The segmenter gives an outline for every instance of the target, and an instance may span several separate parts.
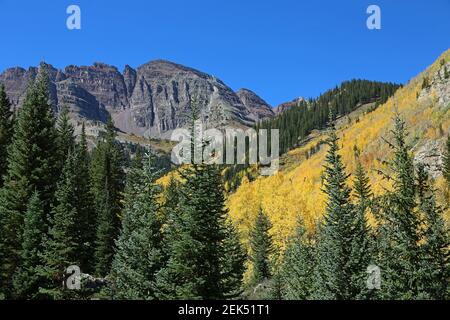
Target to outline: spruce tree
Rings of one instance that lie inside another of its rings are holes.
[[[8,167],[4,185],[0,195],[0,222],[2,236],[0,240],[0,258],[2,262],[0,268],[0,290],[9,291],[8,288],[12,288],[12,277],[16,268],[20,264],[21,237],[23,233],[24,218],[29,200],[35,191],[39,193],[45,215],[44,226],[48,221],[47,217],[50,213],[50,207],[56,185],[56,180],[59,174],[57,165],[58,161],[56,146],[57,135],[51,105],[49,104],[48,79],[44,71],[41,68],[34,83],[29,85],[23,105],[17,118],[12,142],[8,150]]]
[[[243,277],[245,270],[245,264],[247,257],[246,253],[241,243],[238,231],[231,221],[228,220],[225,231],[226,234],[223,245],[223,255],[221,260],[222,278],[222,290],[224,294],[224,298],[237,298],[242,292]]]
[[[281,271],[281,277],[283,284],[283,298],[289,300],[302,300],[311,299],[314,281],[315,253],[315,242],[313,236],[307,233],[303,225],[303,221],[299,219],[295,236],[291,239],[289,247],[286,251],[284,260]]]
[[[350,201],[350,189],[347,184],[348,175],[345,171],[345,167],[339,154],[338,138],[333,128],[327,141],[329,148],[326,158],[326,162],[323,176],[324,186],[323,190],[327,196],[327,202],[325,215],[322,223],[319,228],[319,240],[317,261],[314,298],[321,299],[333,299],[342,300],[351,299],[355,298],[351,281],[355,273],[355,267],[354,262],[356,257],[353,256],[354,250],[352,249],[356,236],[355,228],[356,214],[353,206]]]
[[[128,180],[124,201],[125,205],[121,232],[116,244],[117,249],[112,266],[113,290],[114,298],[123,299],[140,299],[151,300],[157,297],[156,275],[163,265],[161,222],[158,216],[158,208],[157,197],[159,193],[159,186],[155,185],[156,175],[155,170],[151,163],[150,156],[145,161],[144,168],[133,167],[133,179]]]
[[[355,206],[356,213],[355,221],[350,264],[352,271],[352,276],[350,280],[351,290],[351,296],[357,299],[365,299],[374,296],[375,292],[371,292],[366,285],[367,274],[366,271],[372,261],[372,255],[376,249],[370,230],[367,217],[367,212],[371,204],[372,194],[368,178],[360,160],[359,155],[356,155],[356,159],[357,165],[355,173],[354,186],[354,195],[357,200]]]
[[[22,299],[32,299],[36,297],[41,283],[37,268],[42,265],[42,261],[41,256],[43,248],[43,238],[47,231],[45,228],[45,219],[43,205],[39,197],[39,193],[35,192],[30,199],[25,216],[24,221],[22,244],[20,255],[21,261],[18,269],[14,276],[13,284],[14,286],[14,297]]]
[[[430,184],[428,174],[425,169],[424,165],[420,164],[417,169],[417,181],[420,205],[420,208],[425,217],[425,221],[426,229],[424,233],[424,244],[422,248],[425,256],[423,261],[418,261],[422,263],[421,276],[422,278],[419,296],[421,298],[444,300],[449,298],[449,289],[448,280],[450,276],[450,255],[449,251],[450,243],[450,235],[449,230],[443,218],[443,210],[436,204],[435,192]]]
[[[116,140],[116,131],[111,117],[109,117],[106,127],[106,133],[104,139],[98,144],[97,148],[94,152],[91,166],[92,192],[96,208],[97,221],[97,225],[95,245],[95,271],[98,276],[105,276],[109,273],[114,253],[115,240],[117,239],[120,227],[120,213],[122,209],[122,195],[124,188],[125,175],[123,169],[123,152],[121,147]]]
[[[4,85],[0,85],[0,189],[3,185],[3,180],[7,170],[7,149],[11,141],[13,132],[13,120],[11,108],[11,104],[6,94]]]
[[[161,275],[160,282],[167,297],[174,298],[188,298],[192,299],[199,298],[207,299],[222,298],[224,294],[221,284],[223,279],[221,259],[223,252],[223,242],[226,237],[225,220],[226,214],[224,192],[219,169],[213,165],[193,165],[183,172],[183,177],[186,181],[181,188],[180,210],[176,210],[179,216],[173,216],[173,221],[170,222],[167,241],[170,246],[170,255],[167,266]]]
[[[423,219],[418,209],[416,198],[415,172],[411,152],[411,147],[407,142],[407,135],[405,123],[400,117],[396,115],[393,132],[394,142],[388,144],[394,149],[394,155],[389,165],[393,174],[387,177],[393,181],[393,191],[386,194],[383,198],[383,214],[379,228],[380,244],[380,253],[378,265],[382,271],[382,280],[381,297],[387,299],[409,299],[418,298],[421,290],[423,275],[420,270],[421,262],[424,257],[420,244],[423,235],[421,229]]]
[[[442,169],[443,175],[447,182],[447,184],[449,187],[450,189],[450,135],[448,135],[447,139],[444,153],[443,158],[443,165]]]
[[[79,142],[76,145],[74,152],[76,166],[75,171],[77,191],[75,195],[75,202],[78,214],[77,221],[79,228],[77,228],[78,247],[77,251],[79,252],[81,270],[85,273],[89,273],[93,272],[94,266],[93,255],[94,257],[94,246],[96,230],[96,215],[93,194],[92,196],[90,173],[90,157],[88,149],[85,128],[85,124],[83,123]]]
[[[52,211],[52,216],[49,231],[44,243],[45,250],[42,255],[43,265],[39,271],[40,275],[44,278],[44,283],[41,287],[40,294],[46,298],[59,299],[66,297],[68,293],[64,291],[61,285],[64,279],[64,272],[70,266],[75,265],[80,266],[79,250],[79,228],[81,227],[78,223],[79,212],[77,210],[77,184],[76,167],[78,166],[74,153],[70,152],[66,161],[55,195],[56,203]]]
[[[58,147],[58,152],[60,159],[60,165],[61,171],[65,162],[70,151],[72,151],[75,145],[74,130],[73,126],[70,122],[69,114],[69,110],[67,107],[63,107],[61,111],[56,124],[58,135],[57,143]]]
[[[269,219],[262,209],[261,207],[250,235],[250,260],[252,263],[253,272],[252,277],[252,283],[255,285],[260,283],[265,280],[270,279],[272,275],[270,261],[270,256],[273,252],[273,247],[272,238],[269,232],[272,227]]]
[[[240,293],[243,273],[244,253],[236,232],[226,218],[227,211],[225,207],[224,191],[219,168],[214,165],[193,165],[180,172],[185,182],[178,188],[178,192],[172,190],[172,197],[166,200],[166,205],[173,207],[163,210],[168,213],[164,235],[164,242],[167,247],[168,260],[167,264],[158,275],[158,285],[160,289],[160,298],[169,299],[179,299],[183,298],[196,299],[215,299],[235,296]],[[175,203],[178,197],[179,203]]]

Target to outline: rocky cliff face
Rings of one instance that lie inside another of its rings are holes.
[[[273,110],[275,114],[283,113],[284,112],[294,107],[300,106],[299,105],[300,103],[306,100],[302,97],[298,97],[300,98],[294,99],[295,100],[289,102],[283,103],[279,105]]]
[[[250,113],[250,117],[255,121],[261,120],[261,119],[273,117],[275,113],[271,106],[253,92],[247,89],[241,89],[236,92],[237,95],[246,108]]]
[[[259,119],[274,116],[271,107],[254,93],[248,90],[241,90],[236,93],[220,80],[203,72],[167,61],[156,60],[134,69],[127,65],[122,73],[116,67],[100,63],[89,66],[68,66],[63,70],[58,70],[49,64],[41,63],[40,68],[45,68],[49,76],[51,99],[57,112],[64,105],[69,107],[73,118],[104,122],[108,114],[111,114],[118,128],[125,132],[144,136],[157,137],[167,136],[173,129],[186,126],[189,118],[192,98],[196,98],[201,108],[201,118],[208,126],[218,126],[236,122],[242,125],[249,126]],[[27,70],[16,67],[7,70],[0,75],[0,82],[4,84],[14,106],[21,106],[29,80],[34,80],[39,68],[31,67]]]

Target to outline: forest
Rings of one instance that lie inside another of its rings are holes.
[[[341,154],[342,144],[334,126],[335,119],[359,103],[368,103],[365,89],[346,90],[346,86],[364,88],[358,80],[342,86],[337,99],[321,98],[309,101],[303,108],[295,108],[273,121],[285,122],[290,118],[297,126],[285,126],[284,151],[296,146],[295,136],[304,137],[313,128],[326,128],[326,156],[322,168],[322,192],[325,199],[324,217],[315,221],[314,233],[309,229],[299,214],[295,234],[288,237],[286,248],[280,249],[271,234],[272,224],[263,206],[248,229],[248,237],[243,238],[240,227],[229,213],[222,166],[197,164],[176,168],[177,176],[163,185],[157,182],[163,175],[156,154],[140,147],[128,158],[123,146],[116,139],[117,132],[110,117],[105,131],[93,150],[89,150],[85,130],[76,138],[65,108],[55,120],[53,107],[49,104],[48,78],[42,71],[30,86],[19,112],[14,112],[3,87],[0,92],[0,299],[113,299],[118,300],[237,299],[342,300],[367,299],[449,299],[449,232],[443,213],[445,209],[436,199],[436,188],[425,166],[414,162],[406,124],[401,115],[397,113],[390,130],[390,140],[385,141],[393,155],[386,161],[388,170],[379,172],[392,183],[392,188],[380,195],[372,192],[367,170],[360,158],[361,149],[352,146],[356,169],[351,177]],[[66,269],[77,265],[82,270],[80,291],[68,288]],[[367,86],[371,98],[387,99],[397,87],[372,84]],[[447,141],[442,170],[446,188],[450,189],[450,136]]]
[[[256,129],[265,129],[276,128],[280,129],[280,151],[284,153],[294,148],[299,146],[312,130],[325,128],[328,122],[330,110],[333,110],[337,118],[346,115],[363,105],[373,103],[372,109],[376,108],[380,105],[385,103],[389,97],[391,97],[400,86],[396,84],[353,79],[353,80],[344,82],[339,86],[322,94],[318,98],[305,100],[299,100],[295,106],[293,106],[272,119],[263,120],[256,125]]]

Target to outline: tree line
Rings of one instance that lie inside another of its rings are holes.
[[[313,129],[325,129],[329,119],[328,117],[331,109],[335,113],[337,117],[343,116],[348,114],[355,110],[363,104],[374,103],[375,107],[386,102],[395,92],[401,85],[357,79],[344,82],[339,86],[324,93],[315,99],[303,100],[298,101],[297,105],[281,113],[274,118],[263,120],[256,125],[256,129],[280,129],[280,152],[284,153],[300,145],[303,139],[307,137]]]

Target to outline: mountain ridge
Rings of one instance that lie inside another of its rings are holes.
[[[264,117],[273,116],[272,108],[253,92],[253,99],[247,99],[244,103],[234,91],[221,80],[216,77],[195,69],[163,59],[148,61],[135,69],[126,64],[122,72],[115,66],[100,62],[96,62],[89,66],[68,65],[62,69],[58,69],[43,61],[38,67],[11,67],[0,73],[0,83],[3,83],[14,107],[20,106],[24,97],[28,81],[35,78],[39,68],[45,68],[50,80],[50,98],[57,112],[65,105],[69,107],[73,121],[85,120],[104,123],[109,112],[119,129],[127,133],[150,137],[163,138],[168,136],[173,129],[186,126],[189,118],[191,98],[198,98],[201,109],[202,120],[209,126],[219,126],[229,123],[236,123],[248,127]]]

